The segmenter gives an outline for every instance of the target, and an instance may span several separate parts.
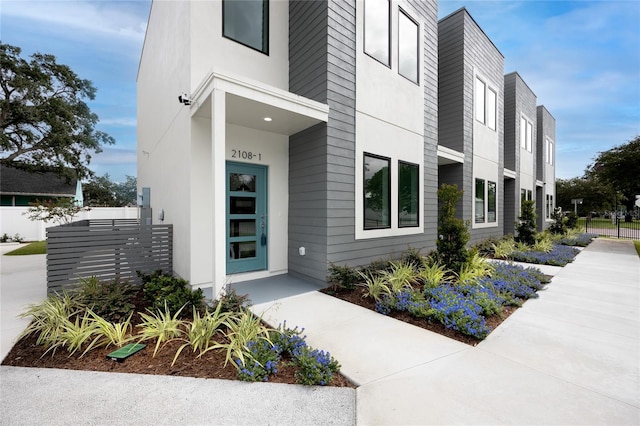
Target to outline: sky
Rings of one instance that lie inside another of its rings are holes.
[[[538,104],[544,104],[556,120],[556,177],[564,179],[580,176],[598,153],[622,144],[640,135],[640,0],[559,1],[528,0],[524,1],[441,0],[439,6],[439,19],[464,6],[505,57],[505,74],[516,70],[537,96]],[[91,80],[98,91],[95,100],[89,102],[90,108],[101,118],[97,128],[113,136],[117,144],[104,147],[104,152],[94,155],[89,167],[99,176],[108,173],[113,181],[123,182],[126,176],[136,176],[136,77],[151,1],[147,0],[122,1],[64,0],[28,1],[1,0],[0,5],[0,40],[23,49],[23,58],[35,52],[53,54],[59,62],[70,66],[81,78]]]

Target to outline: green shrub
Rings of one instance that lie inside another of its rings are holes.
[[[188,314],[193,308],[202,309],[204,305],[204,296],[201,289],[191,290],[187,281],[168,274],[164,274],[160,271],[156,271],[151,274],[138,273],[142,280],[143,284],[143,291],[145,300],[152,311],[160,311],[166,308],[170,312],[176,312],[183,308],[183,314]]]
[[[240,312],[246,307],[250,306],[250,300],[248,294],[240,295],[236,293],[235,289],[228,287],[225,291],[223,295],[213,302],[213,307],[215,311],[220,304],[220,312]]]
[[[536,225],[536,214],[534,210],[534,202],[531,200],[526,200],[522,202],[522,209],[521,214],[519,217],[520,220],[516,227],[517,236],[515,237],[515,241],[524,243],[530,246],[535,245]]]
[[[121,282],[117,279],[109,281],[100,281],[97,277],[93,276],[89,278],[82,278],[76,294],[77,300],[92,310],[95,314],[108,321],[117,323],[133,313],[135,306],[133,301],[140,288],[125,282]]]
[[[424,259],[424,257],[419,249],[416,249],[409,246],[401,255],[400,260],[405,264],[411,265],[416,270],[422,266]]]
[[[560,208],[555,208],[552,214],[552,218],[554,221],[548,228],[551,233],[555,235],[561,235],[567,233],[567,228],[566,221]]]
[[[572,229],[576,229],[577,227],[578,217],[574,212],[570,212],[567,217],[567,221],[566,222],[567,228]]]
[[[467,261],[468,253],[466,246],[470,238],[470,235],[467,224],[462,220],[455,217],[457,202],[463,197],[463,190],[458,190],[457,185],[451,185],[443,184],[438,191],[438,198],[440,205],[440,212],[438,220],[438,238],[436,242],[438,260],[448,268],[456,272],[460,271],[463,264]]]
[[[357,270],[348,266],[341,266],[330,263],[329,268],[329,275],[326,280],[331,284],[340,287],[351,290],[355,288],[355,286],[360,280],[360,276]]]

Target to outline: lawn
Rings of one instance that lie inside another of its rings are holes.
[[[12,255],[10,256],[17,255],[15,256],[22,255],[27,255],[46,254],[46,241],[36,241],[7,253],[4,255]]]
[[[617,229],[617,224],[611,222],[611,219],[599,218],[592,218],[588,225],[589,229],[593,228],[608,229]],[[640,226],[638,221],[629,222],[625,222],[622,218],[619,223],[620,223],[620,228],[636,229]],[[582,227],[586,223],[586,219],[581,217],[579,223]]]

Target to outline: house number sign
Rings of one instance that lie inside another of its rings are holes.
[[[262,157],[262,153],[255,153],[251,151],[232,149],[231,152],[231,156],[232,158],[249,160],[256,160],[261,161]]]

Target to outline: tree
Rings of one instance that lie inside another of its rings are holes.
[[[594,211],[599,212],[609,211],[615,209],[615,191],[612,190],[609,184],[604,183],[591,175],[590,177],[574,178],[566,180],[560,179],[556,180],[556,205],[561,207],[565,211],[574,211],[574,206],[571,202],[572,199],[581,199],[584,201],[577,206],[578,216],[585,216],[590,212]]]
[[[137,200],[137,182],[136,177],[130,176],[126,176],[126,181],[123,183],[112,182],[108,173],[101,177],[93,176],[89,182],[83,183],[83,193],[85,201],[85,205],[94,207],[101,206],[118,207],[123,206],[134,205]]]
[[[94,130],[99,117],[91,111],[84,99],[94,100],[96,91],[91,81],[79,78],[67,65],[58,64],[54,55],[37,53],[33,54],[30,62],[20,57],[21,48],[0,43],[0,89],[0,127],[2,131],[0,142],[1,163],[16,165],[29,169],[45,166],[53,166],[58,174],[69,177],[73,168],[80,178],[87,177],[93,174],[88,168],[92,153],[100,153],[102,144],[114,144],[114,139],[105,132]]]
[[[635,201],[635,195],[640,195],[640,136],[636,136],[633,140],[604,152],[600,152],[594,161],[588,168],[584,177],[594,178],[610,185],[613,190],[621,192],[627,208],[631,210]]]
[[[536,225],[536,215],[534,207],[534,201],[530,200],[526,200],[522,202],[521,216],[519,216],[519,222],[516,227],[517,236],[515,238],[516,242],[521,242],[531,246],[535,245]]]
[[[60,225],[72,223],[76,214],[82,211],[90,210],[89,208],[80,206],[71,198],[60,198],[58,199],[51,199],[43,201],[37,201],[23,214],[33,221],[41,220],[47,223],[51,221],[55,221]]]
[[[440,203],[440,212],[438,220],[438,238],[436,242],[437,252],[438,259],[450,269],[459,272],[468,259],[468,252],[466,245],[470,239],[470,235],[467,224],[461,219],[455,217],[456,211],[455,207],[457,203],[463,196],[463,191],[458,189],[456,185],[442,184],[437,193],[438,199]]]

